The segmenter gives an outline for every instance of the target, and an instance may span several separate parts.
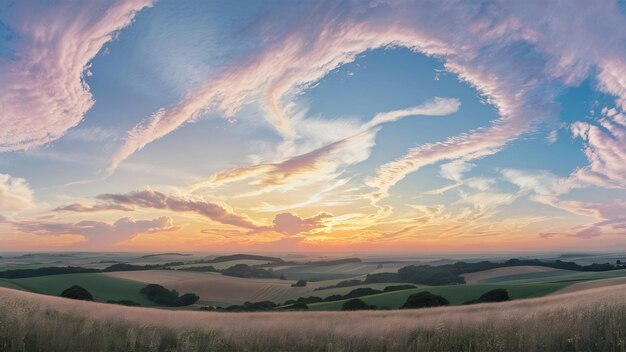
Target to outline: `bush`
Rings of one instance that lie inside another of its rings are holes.
[[[295,283],[290,286],[294,287],[305,287],[307,285],[307,281],[302,279],[299,280]]]
[[[162,286],[157,284],[149,284],[141,289],[140,293],[144,294],[150,300],[158,304],[173,307],[187,306],[193,304],[198,301],[199,297],[195,294],[191,293],[186,293],[179,297],[179,293],[175,290],[169,290]]]
[[[433,294],[426,291],[413,294],[407,298],[407,300],[401,308],[402,309],[421,308],[442,306],[451,304],[448,300],[441,296]]]
[[[176,306],[186,306],[191,305],[195,303],[199,300],[199,296],[195,294],[191,293],[185,293],[184,295],[180,296],[176,302]]]
[[[351,291],[347,294],[342,297],[345,299],[359,297],[377,294],[382,293],[383,291],[370,288],[365,287],[367,288],[358,288]]]
[[[77,285],[74,285],[69,288],[64,290],[60,295],[61,297],[79,300],[93,301],[93,297],[89,291],[82,287]]]
[[[252,267],[246,264],[236,264],[236,265],[220,271],[223,275],[230,276],[245,278],[274,278],[273,272],[264,269]]]
[[[474,304],[479,303],[498,302],[506,301],[510,300],[510,298],[507,290],[502,288],[498,289],[495,289],[487,292],[482,295],[477,299],[466,302],[463,304]]]
[[[338,294],[335,294],[333,295],[328,296],[322,300],[327,301],[336,301],[344,299],[342,298],[344,297]]]
[[[412,285],[397,285],[393,286],[387,286],[384,288],[384,292],[390,292],[402,290],[412,289],[417,288],[416,286]]]
[[[359,310],[368,310],[372,308],[366,303],[360,299],[355,298],[345,302],[342,306],[342,310],[350,311]]]
[[[261,301],[259,302],[246,302],[242,305],[232,305],[227,307],[223,309],[223,311],[232,312],[244,312],[265,311],[269,311],[273,310],[279,306],[275,303],[270,301]]]

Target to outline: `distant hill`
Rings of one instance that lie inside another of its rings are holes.
[[[160,256],[191,256],[192,254],[174,253],[159,253],[157,254],[153,254],[145,255],[138,258],[142,259]]]
[[[363,261],[359,258],[345,258],[341,259],[324,261],[313,261],[305,263],[307,265],[314,265],[323,266],[327,265],[329,266],[342,264],[353,263],[359,263]]]
[[[212,259],[207,260],[203,260],[204,263],[217,263],[238,260],[259,260],[277,263],[284,263],[284,260],[280,258],[274,257],[246,254],[235,254],[233,255],[220,256]]]

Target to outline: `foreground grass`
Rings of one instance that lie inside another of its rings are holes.
[[[494,304],[401,311],[258,313],[173,312],[154,309],[125,307],[86,302],[78,302],[0,288],[0,351],[273,351],[626,351],[626,284],[534,299]]]

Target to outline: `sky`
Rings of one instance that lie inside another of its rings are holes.
[[[626,4],[619,1],[414,1],[392,0],[326,1],[24,0],[0,0],[0,249],[4,251],[312,251],[373,252],[608,251],[626,247]]]

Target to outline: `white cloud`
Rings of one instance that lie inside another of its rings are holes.
[[[33,206],[33,192],[25,179],[21,178],[13,177],[7,174],[0,174],[0,208],[11,211],[19,211]]]

